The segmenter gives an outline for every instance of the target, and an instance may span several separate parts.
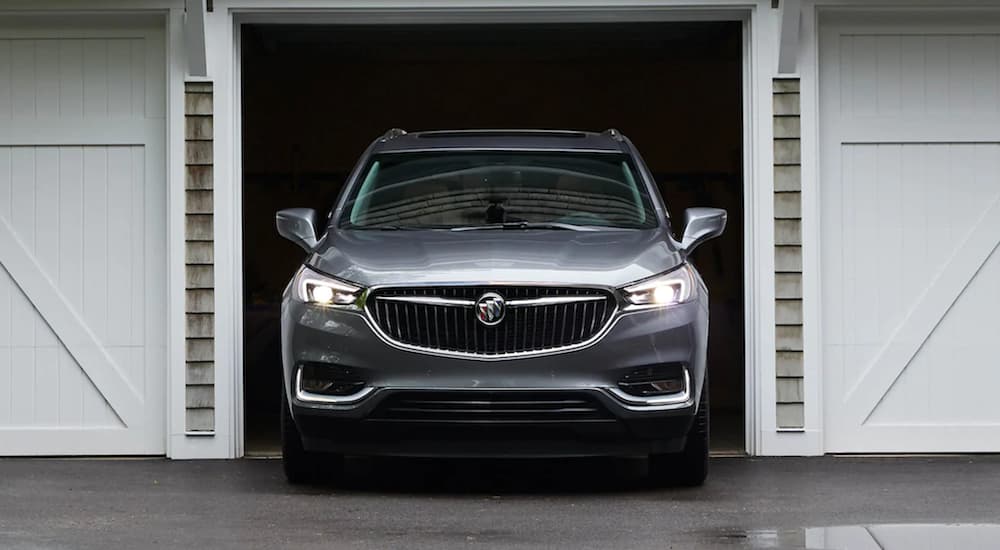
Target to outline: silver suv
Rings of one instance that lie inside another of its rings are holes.
[[[653,480],[676,485],[701,485],[707,473],[708,427],[706,352],[708,333],[708,292],[687,256],[698,244],[723,233],[727,212],[710,208],[688,209],[681,241],[672,235],[670,220],[649,171],[631,142],[618,132],[487,130],[408,133],[392,129],[367,148],[345,185],[335,207],[324,220],[312,209],[288,209],[277,212],[277,231],[309,252],[284,292],[281,315],[284,386],[282,412],[284,468],[291,483],[336,476],[342,469],[344,455],[463,456],[552,456],[649,455]]]

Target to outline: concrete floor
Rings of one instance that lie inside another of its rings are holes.
[[[0,459],[0,548],[133,548],[156,547],[213,548],[440,548],[459,547],[512,548],[794,548],[806,545],[806,527],[863,524],[1000,523],[1000,457],[899,458],[714,459],[709,481],[703,489],[644,489],[644,462],[635,460],[517,461],[355,460],[349,464],[350,479],[344,486],[300,488],[285,485],[278,460],[215,461]]]

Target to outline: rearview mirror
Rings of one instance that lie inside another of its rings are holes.
[[[702,207],[696,207],[685,210],[685,227],[681,247],[685,254],[690,254],[697,246],[710,239],[720,236],[726,227],[727,217],[727,212],[722,209]]]
[[[276,225],[278,233],[282,236],[303,248],[310,253],[317,244],[316,226],[317,214],[315,210],[307,208],[292,208],[278,211],[276,215]]]

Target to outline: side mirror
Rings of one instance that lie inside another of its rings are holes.
[[[685,227],[681,247],[685,254],[690,254],[697,246],[710,239],[720,236],[726,227],[727,219],[727,212],[723,209],[700,207],[696,207],[685,210]]]
[[[276,215],[276,225],[278,233],[282,236],[303,248],[310,253],[317,244],[316,226],[317,214],[315,210],[307,208],[292,208],[278,211]]]

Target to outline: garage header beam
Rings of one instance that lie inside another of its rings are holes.
[[[299,9],[282,12],[260,8],[234,9],[240,24],[464,24],[519,23],[614,23],[649,22],[745,21],[749,18],[750,9],[740,7],[692,9],[664,6],[598,7],[573,7],[509,7],[505,8],[469,7],[450,9],[405,8],[395,9],[382,7],[333,9]]]
[[[206,7],[205,0],[185,0],[185,13],[184,26],[185,46],[188,68],[188,75],[192,77],[207,77],[207,72],[205,20]]]
[[[801,0],[782,0],[779,6],[780,14],[778,73],[783,75],[794,74],[797,70],[797,59],[799,44],[801,9]]]

